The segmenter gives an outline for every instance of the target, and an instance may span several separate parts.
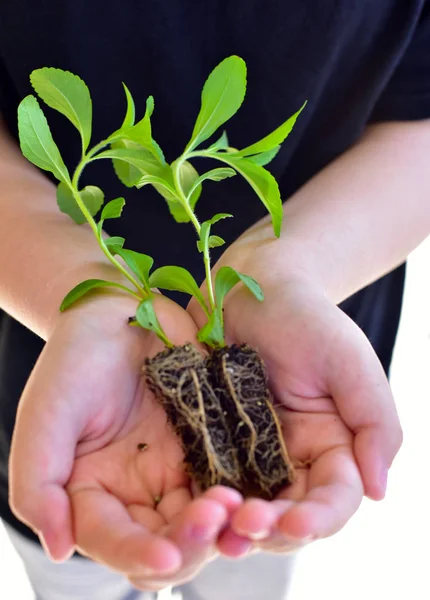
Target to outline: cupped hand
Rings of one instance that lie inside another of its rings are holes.
[[[376,500],[384,497],[388,470],[401,444],[402,434],[391,391],[381,365],[363,332],[301,271],[288,268],[283,243],[262,238],[257,230],[239,240],[228,249],[216,267],[226,264],[256,278],[263,287],[265,299],[261,304],[242,286],[238,286],[227,296],[224,307],[226,335],[229,343],[247,343],[257,350],[267,366],[270,384],[281,421],[286,444],[297,471],[297,478],[294,484],[284,490],[271,502],[249,498],[235,511],[230,526],[220,535],[219,548],[225,555],[238,556],[254,548],[283,552],[293,550],[310,540],[331,535],[343,527],[359,506],[364,494]],[[197,306],[193,303],[188,307],[197,324],[202,325],[204,320]]]
[[[16,514],[39,535],[46,550],[54,560],[64,560],[76,548],[83,554],[125,575],[138,587],[151,590],[188,579],[215,554],[215,540],[242,498],[235,492],[221,488],[214,488],[193,501],[189,479],[182,462],[183,454],[178,440],[167,423],[164,411],[146,387],[141,374],[144,359],[162,349],[161,343],[151,334],[127,325],[127,318],[134,313],[136,305],[126,297],[101,296],[92,298],[62,315],[29,380],[20,403],[13,440],[10,465],[11,487],[11,504]],[[196,328],[189,315],[174,303],[159,297],[156,308],[160,322],[173,342],[179,344],[195,340]]]

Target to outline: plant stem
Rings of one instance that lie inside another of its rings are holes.
[[[70,189],[75,200],[91,228],[103,252],[110,262],[130,281],[140,294],[139,299],[144,299],[148,294],[144,288],[140,284],[116,259],[108,250],[101,236],[99,236],[97,225],[81,198],[78,189],[79,178],[86,165],[85,159],[79,163],[79,164],[75,171],[70,185]]]
[[[190,220],[194,227],[200,240],[201,226],[196,216],[189,203],[189,201],[184,192],[180,181],[179,170],[183,162],[187,159],[187,155],[185,153],[175,164],[173,170],[173,177],[177,193],[182,205],[190,219]],[[211,274],[211,265],[209,251],[206,249],[203,253],[203,257],[205,270],[205,274],[209,300],[211,310],[214,311],[216,307],[215,298]]]

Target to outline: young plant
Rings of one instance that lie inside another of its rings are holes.
[[[219,269],[213,286],[211,275],[210,249],[225,243],[221,237],[211,234],[211,229],[219,220],[233,216],[229,214],[217,214],[210,220],[200,223],[195,211],[205,180],[219,181],[239,173],[250,184],[271,215],[275,235],[279,237],[282,223],[282,203],[276,179],[263,167],[272,160],[291,131],[303,107],[273,132],[251,145],[241,150],[230,147],[226,133],[204,150],[200,147],[241,107],[246,91],[246,64],[240,57],[231,56],[220,63],[209,76],[203,88],[200,110],[190,140],[181,156],[169,164],[152,134],[151,119],[154,108],[152,95],[147,99],[145,115],[136,123],[134,99],[124,84],[127,105],[126,114],[121,127],[89,149],[92,129],[92,103],[88,87],[77,75],[59,69],[44,68],[33,71],[30,78],[34,90],[47,105],[63,114],[78,130],[81,140],[81,157],[74,171],[70,174],[53,139],[48,123],[36,97],[32,95],[26,97],[17,108],[20,143],[24,156],[40,168],[49,171],[58,179],[57,198],[59,208],[79,224],[88,223],[106,257],[131,284],[131,288],[117,282],[93,279],[82,282],[66,295],[59,310],[64,310],[90,291],[103,287],[117,287],[139,300],[135,319],[144,328],[154,331],[167,346],[172,345],[161,328],[153,308],[154,288],[184,292],[192,296],[199,302],[207,317],[207,322],[198,334],[198,339],[214,348],[224,346],[223,302],[225,297],[234,286],[241,282],[262,302],[264,294],[256,281],[228,266]],[[117,236],[105,237],[102,230],[105,220],[120,218],[125,204],[124,198],[117,198],[104,205],[105,197],[101,188],[91,185],[80,188],[80,178],[85,168],[95,160],[112,159],[117,176],[127,187],[151,185],[165,198],[172,215],[178,223],[192,223],[197,235],[197,246],[204,263],[208,296],[208,304],[191,273],[179,266],[165,266],[150,272],[154,261],[151,257],[124,247],[125,239]],[[202,157],[216,160],[227,165],[199,174],[190,161]]]
[[[209,76],[203,88],[201,106],[190,140],[180,157],[169,164],[152,134],[151,118],[155,103],[151,96],[147,99],[144,117],[136,122],[134,101],[128,88],[124,85],[127,107],[122,125],[108,137],[90,148],[92,125],[92,105],[89,90],[82,80],[71,73],[51,68],[38,69],[31,74],[31,83],[38,96],[50,107],[65,115],[78,130],[81,140],[81,157],[74,171],[70,174],[54,141],[46,119],[37,99],[31,95],[22,100],[18,110],[19,137],[23,154],[37,166],[52,173],[59,181],[57,195],[58,207],[78,224],[88,223],[106,257],[128,281],[130,287],[117,282],[93,279],[82,282],[66,295],[59,310],[64,310],[91,291],[103,287],[116,287],[133,296],[138,302],[136,321],[141,327],[155,332],[168,348],[145,362],[145,380],[164,409],[171,425],[181,441],[188,470],[203,490],[218,483],[234,487],[246,495],[255,495],[269,499],[294,480],[294,468],[283,439],[282,428],[272,403],[265,366],[257,352],[245,345],[226,347],[224,337],[223,304],[226,296],[236,284],[243,283],[258,300],[263,301],[263,292],[255,280],[229,266],[220,267],[212,283],[210,250],[225,243],[222,238],[212,233],[212,229],[220,220],[233,217],[222,212],[201,223],[195,211],[205,180],[219,181],[239,174],[249,183],[271,215],[275,236],[279,237],[282,223],[282,204],[277,181],[264,167],[272,160],[291,131],[303,107],[273,132],[242,150],[231,147],[225,132],[205,149],[200,146],[240,109],[246,90],[246,64],[238,56],[231,56],[220,63]],[[165,266],[152,271],[153,258],[126,248],[124,237],[106,237],[103,231],[104,221],[121,217],[125,202],[124,198],[116,198],[105,204],[104,192],[97,186],[80,187],[80,178],[85,168],[95,160],[111,159],[118,178],[128,187],[151,185],[164,197],[174,219],[179,223],[192,223],[206,273],[207,301],[191,273],[179,266]],[[200,303],[208,322],[198,331],[198,339],[213,349],[205,357],[192,345],[173,347],[159,324],[153,307],[154,288],[188,293]],[[224,165],[199,174],[191,162],[196,158],[210,158]]]

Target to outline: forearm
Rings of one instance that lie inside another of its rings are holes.
[[[281,241],[283,248],[278,254],[282,259],[275,269],[286,269],[301,271],[321,284],[330,298],[339,302],[400,264],[415,247],[430,233],[430,121],[414,123],[393,123],[370,127],[359,143],[317,175],[285,203],[285,218]]]
[[[100,278],[121,281],[121,277],[103,256],[91,231],[87,226],[78,227],[65,215],[60,212],[56,206],[55,187],[48,179],[22,157],[18,148],[1,127],[0,139],[0,306],[46,340],[54,325],[62,298],[75,285],[86,278]]]

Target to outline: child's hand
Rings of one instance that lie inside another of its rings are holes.
[[[150,590],[188,579],[216,553],[215,543],[231,512],[242,502],[239,493],[217,487],[193,501],[182,460],[183,456],[178,440],[166,422],[165,413],[144,385],[141,370],[145,357],[161,350],[161,343],[138,327],[127,327],[127,317],[134,314],[135,305],[127,299],[106,296],[94,298],[61,315],[28,383],[21,401],[14,435],[11,459],[11,503],[16,514],[38,533],[53,559],[64,560],[76,546],[80,552],[128,577],[137,586]],[[169,337],[178,344],[195,339],[195,327],[190,317],[180,307],[160,297],[157,303],[157,313]]]
[[[224,554],[238,556],[250,548],[245,539],[254,540],[254,547],[275,551],[287,551],[303,544],[305,540],[328,536],[341,529],[359,506],[364,493],[374,499],[382,499],[385,492],[387,472],[401,444],[402,434],[391,392],[383,370],[371,346],[360,329],[315,286],[297,272],[283,274],[282,265],[282,246],[278,241],[259,243],[251,239],[249,245],[245,236],[225,253],[217,267],[227,264],[255,277],[263,287],[266,299],[260,304],[242,287],[235,288],[225,301],[225,320],[228,343],[246,342],[259,351],[268,368],[270,383],[283,425],[287,448],[299,467],[297,483],[280,493],[275,501],[248,500],[234,513],[230,528],[220,537],[219,548]],[[192,304],[190,309],[197,323],[201,324],[203,320],[196,306]]]

